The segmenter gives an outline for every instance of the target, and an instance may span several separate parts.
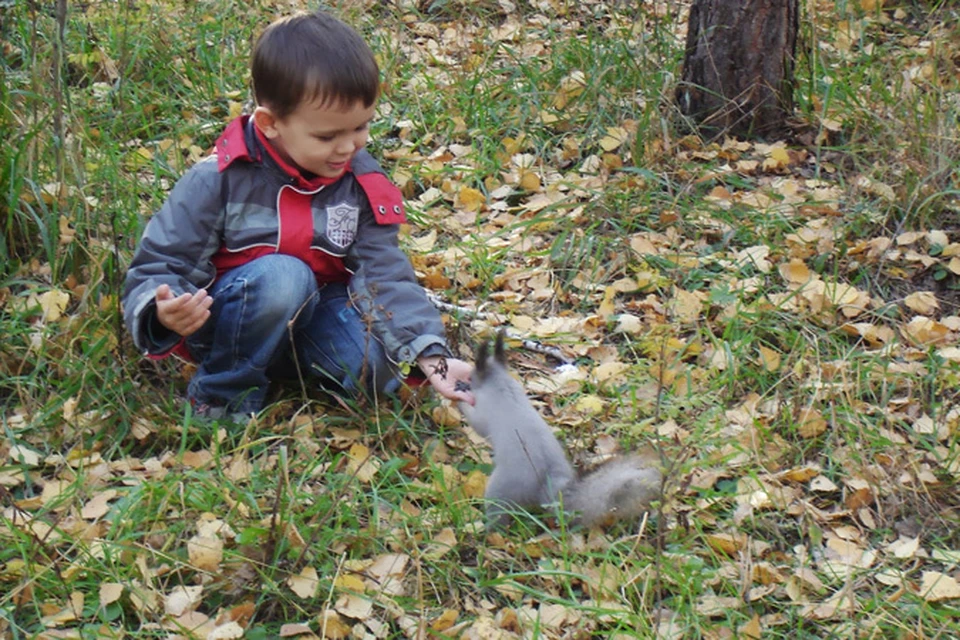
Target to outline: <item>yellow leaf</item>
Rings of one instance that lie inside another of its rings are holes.
[[[624,333],[633,335],[637,335],[643,333],[644,327],[641,319],[635,315],[629,314],[621,314],[617,316],[617,324],[616,331],[620,333]]]
[[[534,328],[536,324],[536,320],[530,316],[520,315],[515,315],[511,317],[510,322],[512,326],[521,331],[528,331]]]
[[[319,630],[322,638],[333,640],[342,640],[350,637],[351,633],[351,626],[345,623],[338,613],[327,608],[318,618]]]
[[[420,253],[429,253],[435,246],[438,234],[436,229],[432,229],[426,234],[417,237],[411,236],[407,238],[407,244],[411,250]]]
[[[349,472],[355,474],[358,481],[365,483],[369,483],[374,477],[379,469],[380,461],[371,455],[369,450],[364,444],[356,443],[349,448],[349,461],[347,467]]]
[[[69,293],[56,289],[52,289],[38,296],[37,300],[43,312],[43,317],[46,322],[55,322],[61,318],[69,303],[70,299]]]
[[[761,345],[758,347],[761,358],[761,363],[766,371],[773,372],[780,368],[781,360],[780,354],[776,351]]]
[[[805,438],[811,438],[821,434],[826,431],[828,425],[819,412],[814,408],[802,410],[798,423],[798,433]]]
[[[85,504],[81,510],[81,517],[85,519],[89,519],[93,520],[101,518],[109,512],[109,501],[115,498],[119,493],[113,489],[108,489],[95,496]]]
[[[820,471],[818,468],[809,466],[791,468],[783,473],[784,478],[789,481],[799,483],[804,483],[819,475]]]
[[[437,632],[442,632],[451,628],[455,623],[459,616],[459,611],[451,609],[446,609],[438,618],[434,620],[430,627]]]
[[[794,258],[789,263],[780,265],[779,270],[780,274],[788,283],[795,284],[803,284],[809,282],[813,274],[801,259]]]
[[[39,465],[41,460],[40,454],[22,445],[15,445],[9,449],[8,454],[10,460],[29,467],[35,467]]]
[[[462,489],[465,496],[469,498],[482,498],[485,493],[487,481],[487,476],[480,470],[474,468],[467,476],[463,482]]]
[[[700,315],[702,308],[702,298],[700,294],[696,292],[690,292],[677,288],[675,292],[674,302],[671,308],[674,318],[681,323],[691,323],[696,322]]]
[[[457,427],[461,424],[461,415],[455,408],[449,405],[437,405],[432,411],[432,418],[434,423],[439,426],[448,427],[452,428]]]
[[[451,551],[457,546],[458,541],[454,532],[451,528],[447,527],[438,532],[432,539],[430,545],[423,551],[423,557],[432,560],[437,560]]]
[[[188,554],[191,564],[195,567],[202,570],[214,572],[218,570],[223,556],[223,542],[219,537],[196,535],[188,541]]]
[[[539,191],[541,187],[540,177],[535,173],[531,171],[523,171],[520,176],[519,185],[522,188],[528,191]]]
[[[335,610],[342,615],[351,618],[362,620],[369,618],[373,610],[373,603],[370,599],[354,594],[343,594],[336,602],[334,606]]]
[[[604,363],[598,366],[593,370],[593,374],[597,381],[601,383],[606,382],[617,382],[622,378],[623,374],[629,367],[626,363],[615,361]]]
[[[286,582],[289,587],[296,595],[302,599],[314,598],[319,588],[319,577],[317,571],[311,566],[305,566],[299,574],[288,577]]]
[[[937,601],[960,598],[960,584],[952,577],[946,574],[934,571],[924,571],[921,580],[920,593],[923,598],[928,601]]]
[[[926,316],[935,313],[939,308],[939,304],[934,293],[927,291],[917,291],[908,295],[904,300],[904,304],[910,309],[915,312]]]
[[[880,326],[869,323],[847,323],[841,326],[841,329],[848,334],[862,337],[871,347],[880,347],[890,342],[895,336],[894,332],[890,327],[884,326]]]
[[[58,221],[59,233],[59,245],[64,246],[69,245],[75,239],[76,231],[70,224],[70,219],[66,216],[61,216]]]
[[[122,584],[113,582],[109,582],[107,583],[101,583],[99,590],[99,600],[101,607],[105,606],[117,601],[122,595],[124,588]]]
[[[932,319],[921,316],[916,316],[906,325],[901,328],[901,333],[912,343],[917,346],[927,346],[941,343],[946,339],[949,334],[949,329],[944,325]]]
[[[604,409],[604,401],[598,396],[590,394],[579,397],[575,405],[576,409],[581,412],[593,415],[601,413]]]
[[[242,638],[245,632],[243,627],[236,621],[230,621],[222,625],[217,626],[205,636],[206,640],[232,640]]]
[[[740,637],[750,640],[760,640],[762,637],[762,628],[759,616],[755,614],[750,620],[739,628],[739,637]]]
[[[615,310],[614,299],[618,291],[613,287],[608,285],[605,290],[603,299],[598,309],[597,314],[602,319],[606,321],[613,315]]]
[[[658,255],[658,250],[656,247],[645,234],[638,234],[630,238],[630,248],[640,257],[644,257],[648,255]]]
[[[333,584],[338,589],[360,593],[364,592],[366,590],[366,586],[362,578],[352,573],[345,573],[338,576]]]
[[[788,151],[782,147],[774,147],[770,152],[769,157],[773,160],[780,166],[786,166],[790,164],[790,157]]]
[[[469,212],[478,212],[486,203],[486,198],[482,192],[473,188],[464,186],[458,191],[454,206]]]
[[[194,611],[201,602],[203,586],[176,586],[164,599],[164,609],[167,614],[178,617],[189,611]]]
[[[715,550],[730,556],[734,556],[746,546],[746,536],[739,534],[736,535],[732,534],[719,533],[721,534],[709,534],[705,536],[705,540],[708,546]]]
[[[600,145],[603,150],[609,152],[616,149],[626,142],[629,136],[629,132],[624,127],[611,127],[607,129],[606,134],[600,141]]]
[[[280,626],[279,634],[280,638],[293,637],[301,635],[313,634],[313,632],[309,625],[301,623],[286,623]]]

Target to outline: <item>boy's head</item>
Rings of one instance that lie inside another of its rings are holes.
[[[365,146],[379,91],[379,71],[371,49],[353,29],[330,15],[315,13],[296,15],[281,19],[268,26],[255,45],[252,62],[253,86],[258,105],[253,116],[258,128],[283,159],[310,173],[327,178],[337,178],[344,172],[355,153]]]
[[[294,111],[303,103],[320,103],[330,106],[350,107],[358,103],[366,107],[374,105],[379,93],[379,70],[372,51],[355,30],[327,13],[299,14],[279,19],[268,26],[258,39],[254,48],[251,67],[254,91],[257,103],[270,109],[277,118],[283,119]]]

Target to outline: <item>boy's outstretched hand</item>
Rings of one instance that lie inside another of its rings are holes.
[[[476,401],[469,387],[473,366],[459,359],[436,356],[427,356],[418,359],[418,365],[427,377],[428,381],[439,394],[453,401],[461,401],[473,405]]]
[[[157,317],[162,325],[183,337],[187,337],[197,331],[206,321],[210,316],[210,308],[213,302],[213,298],[209,296],[206,290],[202,289],[193,294],[187,293],[175,297],[167,284],[158,286],[156,293]]]

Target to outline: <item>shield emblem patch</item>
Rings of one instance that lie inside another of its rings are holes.
[[[356,237],[357,226],[359,217],[359,207],[350,205],[346,202],[326,207],[327,217],[326,230],[325,234],[328,241],[335,246],[343,249],[351,245]]]

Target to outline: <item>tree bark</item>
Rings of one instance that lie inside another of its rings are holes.
[[[793,77],[798,25],[799,0],[694,0],[690,11],[682,81],[676,96],[681,112],[693,120],[704,135],[713,138],[723,135],[773,137],[783,133],[786,119],[793,111]]]

